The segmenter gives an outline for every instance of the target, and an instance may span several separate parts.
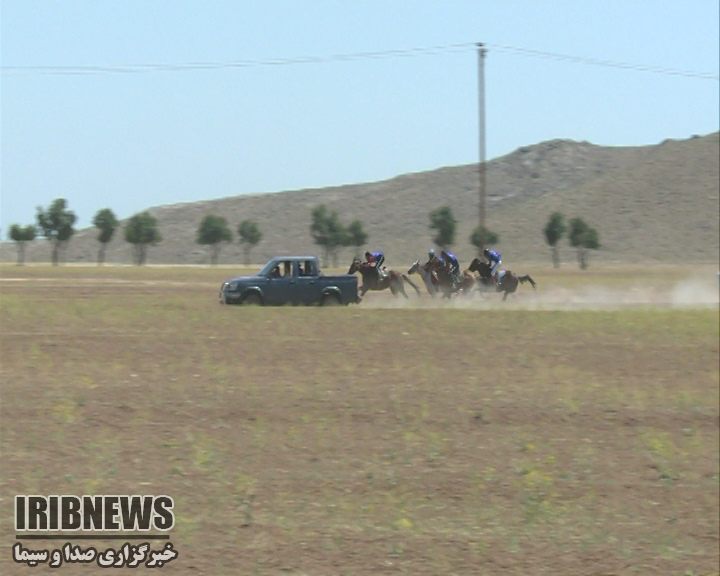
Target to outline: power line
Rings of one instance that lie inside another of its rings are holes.
[[[720,81],[720,76],[707,73],[637,64],[583,57],[540,51],[510,46],[487,44],[497,51],[511,53],[520,55],[565,61],[581,64],[615,68],[632,70],[633,71],[654,73],[668,75],[672,75]]]
[[[289,58],[280,58],[260,60],[246,60],[219,62],[206,62],[171,64],[159,64],[116,66],[1,66],[0,70],[4,73],[65,74],[131,73],[168,72],[244,68],[271,66],[284,66],[308,64],[319,64],[342,61],[380,59],[402,57],[422,56],[469,50],[474,45],[470,43],[418,48],[342,54],[326,56],[316,56]]]
[[[459,43],[438,46],[320,56],[215,62],[195,62],[172,64],[155,64],[108,66],[0,66],[0,72],[5,75],[86,75],[109,74],[138,74],[252,68],[274,66],[288,66],[407,57],[421,57],[475,51],[476,43]],[[485,43],[485,46],[499,52],[513,55],[563,61],[577,64],[622,69],[631,71],[709,80],[720,81],[720,76],[710,73],[607,60],[542,51],[506,45]]]

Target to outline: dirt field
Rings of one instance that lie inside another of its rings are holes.
[[[1,390],[0,573],[28,573],[28,568],[12,562],[14,494],[166,494],[174,497],[176,522],[170,539],[180,556],[162,570],[182,574],[283,574],[694,575],[717,574],[720,561],[720,369],[717,270],[548,270],[536,275],[539,291],[523,286],[518,297],[503,307],[495,297],[440,305],[426,297],[397,302],[385,294],[369,293],[361,306],[328,309],[224,307],[216,303],[220,281],[236,272],[223,269],[90,267],[2,266],[0,281]],[[97,574],[97,566],[65,566],[59,574]],[[102,550],[113,542],[98,541],[91,544]]]

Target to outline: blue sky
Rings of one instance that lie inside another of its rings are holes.
[[[408,173],[478,161],[478,65],[474,42],[485,41],[486,146],[488,160],[545,140],[566,138],[613,146],[647,145],[719,130],[720,17],[717,0],[519,0],[311,1],[133,0],[73,1],[1,0],[1,154],[0,225],[4,239],[10,223],[33,224],[36,208],[64,196],[85,228],[99,209],[110,207],[122,219],[151,206],[232,196],[377,181]]]

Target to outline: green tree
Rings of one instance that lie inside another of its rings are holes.
[[[351,239],[347,229],[343,223],[340,220],[336,212],[334,210],[330,216],[329,224],[330,242],[330,253],[332,258],[333,266],[338,267],[339,254],[341,249],[351,245]]]
[[[351,245],[351,239],[347,230],[340,220],[336,211],[329,212],[325,205],[319,205],[312,210],[312,214],[311,233],[316,244],[323,247],[324,253],[324,266],[329,266],[331,258],[334,266],[338,266],[338,260],[339,250],[343,247]]]
[[[38,227],[46,238],[51,242],[52,250],[51,262],[54,266],[58,266],[60,250],[66,247],[67,243],[73,235],[75,231],[73,227],[77,217],[73,212],[67,209],[67,200],[60,198],[53,201],[46,211],[37,206],[37,217]]]
[[[238,227],[238,234],[240,239],[240,243],[243,245],[244,259],[245,266],[250,264],[250,250],[258,244],[262,239],[263,235],[259,228],[258,224],[252,220],[243,220]]]
[[[368,234],[364,231],[362,222],[358,220],[353,220],[347,230],[348,241],[350,246],[354,246],[356,249],[356,257],[360,257],[360,251],[362,246],[366,244],[368,236]]]
[[[217,265],[218,256],[220,251],[222,242],[232,242],[232,232],[228,227],[226,219],[222,217],[213,215],[206,215],[198,227],[196,242],[201,245],[208,245],[211,249],[211,253],[210,257],[212,266]]]
[[[30,242],[35,239],[37,232],[35,225],[29,225],[24,227],[14,223],[10,228],[10,238],[17,243],[18,256],[17,265],[20,266],[24,264],[25,258],[25,252],[26,242]]]
[[[487,246],[497,244],[499,241],[499,235],[488,229],[484,229],[480,226],[477,226],[469,238],[471,244],[477,248],[479,253]]]
[[[591,227],[581,218],[573,218],[570,222],[569,240],[571,245],[577,249],[577,258],[579,266],[583,270],[588,267],[588,250],[592,249],[596,250],[600,248],[599,234],[597,230]]]
[[[567,230],[563,213],[558,212],[554,212],[550,217],[543,231],[546,240],[552,249],[552,261],[555,268],[560,268],[560,259],[557,244],[559,240],[563,237]]]
[[[457,221],[453,215],[451,208],[446,205],[431,211],[429,215],[430,219],[430,228],[437,231],[433,240],[435,244],[446,250],[454,244],[456,231]]]
[[[147,256],[147,247],[151,245],[155,245],[162,241],[162,237],[157,227],[157,219],[146,211],[136,214],[130,218],[125,226],[124,231],[125,241],[133,245],[133,260],[136,265],[141,266],[145,264]]]
[[[105,254],[107,245],[111,240],[119,224],[118,220],[111,209],[107,208],[98,211],[93,219],[94,226],[100,230],[98,237],[100,245],[97,260],[98,265],[104,264],[105,260]]]
[[[330,241],[329,218],[329,214],[325,204],[314,207],[311,214],[312,220],[310,228],[311,234],[315,243],[323,248],[324,254],[324,260],[323,264],[326,268],[329,264],[329,245]]]

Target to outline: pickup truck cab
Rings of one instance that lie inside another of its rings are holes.
[[[299,256],[295,257],[274,257],[255,276],[237,277],[226,280],[220,288],[219,301],[224,304],[269,305],[273,306],[284,305],[345,305],[358,302],[358,281],[356,275],[325,276],[319,269],[318,258],[311,256]]]

